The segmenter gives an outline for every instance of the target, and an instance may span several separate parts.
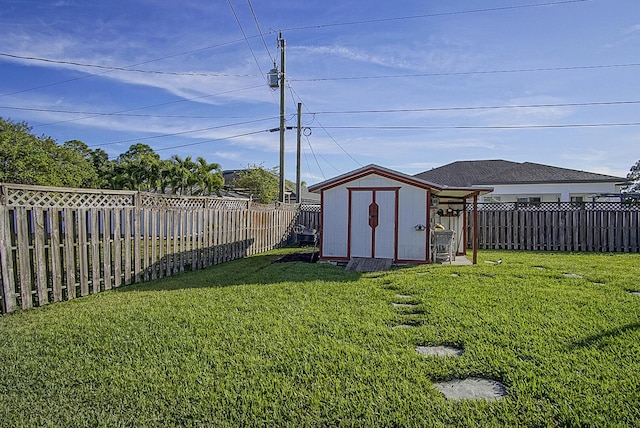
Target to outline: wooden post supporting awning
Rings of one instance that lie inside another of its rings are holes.
[[[473,197],[473,244],[472,242],[473,248],[473,261],[472,259],[473,264],[477,264],[477,260],[478,240],[479,236],[478,235],[478,194],[476,193]]]

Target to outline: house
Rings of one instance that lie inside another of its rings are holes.
[[[503,160],[478,160],[474,161],[458,161],[414,175],[419,179],[443,184],[449,186],[474,187],[492,187],[494,191],[484,196],[480,202],[510,202],[529,203],[552,202],[588,202],[599,195],[610,194],[620,194],[621,187],[628,183],[626,178],[557,167],[528,162],[521,163]]]
[[[445,227],[453,231],[454,242],[452,246],[457,254],[466,254],[467,242],[473,242],[473,260],[476,260],[477,238],[467,236],[467,215],[473,215],[476,220],[477,203],[471,213],[466,210],[467,200],[477,201],[478,196],[491,192],[491,188],[452,186],[441,185],[375,165],[369,165],[309,187],[309,191],[321,193],[320,258],[326,260],[349,260],[355,257],[391,259],[395,262],[426,263],[433,261],[432,230],[445,218],[449,220]]]

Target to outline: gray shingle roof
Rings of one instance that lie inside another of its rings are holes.
[[[416,174],[417,178],[450,186],[462,186],[467,187],[471,186],[505,184],[578,182],[618,182],[622,183],[627,181],[625,178],[563,168],[527,162],[521,163],[502,160],[479,160],[477,161],[457,161],[431,170]]]

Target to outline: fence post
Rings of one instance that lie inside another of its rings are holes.
[[[141,218],[141,192],[138,191],[134,196],[134,217],[133,219],[134,247],[132,252],[134,260],[134,283],[139,283],[141,280],[141,235],[141,224],[140,226]]]
[[[14,280],[13,265],[10,261],[12,258],[10,221],[9,216],[9,211],[6,204],[6,190],[5,186],[0,186],[0,258],[2,281],[2,291],[1,289],[2,307],[4,313],[10,313],[16,310],[15,284]]]

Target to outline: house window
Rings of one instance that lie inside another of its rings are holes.
[[[501,196],[484,196],[483,198],[483,202],[486,203],[500,203],[501,201]]]
[[[583,207],[585,203],[584,196],[572,196],[570,197],[571,201],[571,206],[574,207],[579,207],[577,208]]]
[[[541,203],[541,197],[518,197],[517,200],[517,206],[539,206]]]

